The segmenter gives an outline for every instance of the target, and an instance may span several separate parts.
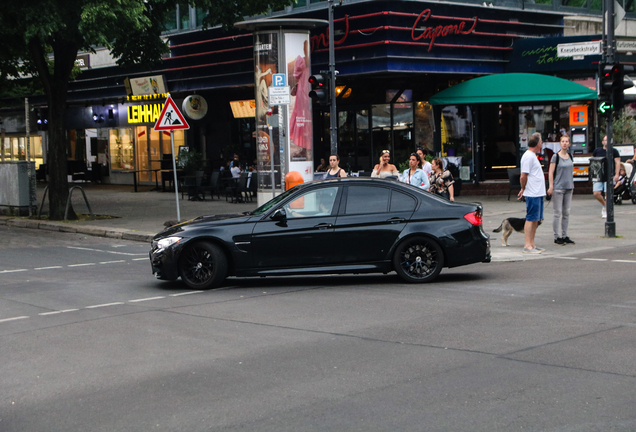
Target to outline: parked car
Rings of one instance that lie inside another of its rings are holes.
[[[180,277],[192,289],[208,289],[220,286],[227,276],[271,276],[309,274],[386,273],[394,271],[406,282],[429,282],[435,279],[442,269],[491,261],[489,237],[482,229],[482,207],[478,204],[456,203],[397,181],[366,178],[343,178],[301,184],[277,196],[254,211],[237,214],[203,216],[168,228],[153,238],[150,256],[153,274],[159,279],[173,280]]]

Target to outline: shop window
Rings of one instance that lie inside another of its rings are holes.
[[[134,156],[133,133],[133,128],[121,128],[117,129],[109,129],[109,144],[111,160],[111,167],[113,170],[134,169]]]
[[[413,103],[395,103],[393,106],[393,146],[394,154],[392,158],[395,165],[398,166],[408,160],[409,155],[415,150],[413,139]]]
[[[375,165],[379,159],[382,150],[391,150],[391,108],[390,104],[381,104],[379,105],[372,105],[372,117],[373,145],[371,167]]]
[[[434,153],[434,118],[432,106],[426,102],[415,102],[414,119],[414,130],[415,148],[420,147],[426,149],[430,155]]]
[[[357,166],[353,169],[358,170],[367,170],[373,168],[375,163],[371,164],[372,160],[371,155],[371,136],[369,126],[369,110],[359,110],[356,114],[356,120]]]
[[[5,160],[26,160],[26,137],[5,137],[0,149],[4,154]],[[41,136],[30,136],[30,159],[35,162],[36,169],[43,163],[42,140]]]
[[[446,161],[454,164],[460,172],[460,177],[464,180],[468,180],[472,171],[473,159],[473,155],[472,112],[469,106],[463,105],[457,106],[448,106],[443,109],[441,123],[441,151],[442,157],[446,158]],[[514,144],[510,143],[512,146],[512,153],[511,155],[513,166],[516,162],[516,152],[514,149]]]

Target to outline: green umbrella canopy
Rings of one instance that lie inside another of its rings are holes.
[[[596,91],[579,84],[560,78],[546,75],[525,73],[509,73],[484,76],[469,80],[437,93],[428,102],[433,105],[447,105],[489,103],[532,102],[545,101],[592,100],[598,99]]]

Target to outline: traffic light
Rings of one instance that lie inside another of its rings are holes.
[[[599,63],[599,95],[603,100],[611,101],[614,85],[616,78],[620,73],[620,69],[618,64],[604,63]]]
[[[629,65],[625,65],[619,64],[619,72],[615,78],[616,80],[613,88],[614,94],[613,106],[615,111],[620,111],[624,106],[624,90],[633,86],[633,82],[629,78],[625,81],[625,77],[627,73],[631,73],[634,71],[634,67]]]
[[[331,101],[330,98],[330,78],[328,74],[317,74],[309,77],[309,82],[311,85],[312,89],[309,93],[309,97],[317,101],[321,105],[329,105]]]
[[[599,87],[599,94],[600,98],[611,102],[613,111],[620,111],[624,106],[624,90],[635,85],[629,80],[625,81],[624,77],[626,73],[630,73],[634,71],[634,67],[629,65],[623,65],[618,63],[610,64],[605,64],[601,63],[599,66],[599,78],[600,82]]]

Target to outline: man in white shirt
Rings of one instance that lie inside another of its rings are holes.
[[[536,247],[535,242],[535,235],[539,222],[543,220],[544,198],[546,194],[544,173],[536,156],[541,152],[542,146],[542,141],[540,133],[533,133],[528,141],[528,149],[521,158],[521,175],[520,177],[521,189],[518,195],[518,200],[525,196],[526,204],[526,220],[524,228],[525,242],[523,253],[530,254],[540,254],[545,249]]]
[[[241,174],[241,170],[239,165],[237,164],[230,169],[233,178],[240,178]]]

